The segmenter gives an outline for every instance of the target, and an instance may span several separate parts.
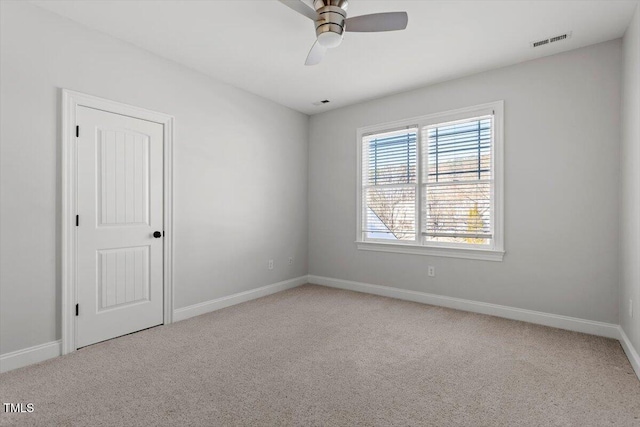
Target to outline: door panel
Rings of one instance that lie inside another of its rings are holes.
[[[98,177],[99,225],[149,224],[149,136],[122,130],[97,129],[97,136],[98,146],[97,153]]]
[[[77,296],[79,307],[77,322],[77,346],[81,347],[163,323],[163,238],[153,238],[154,231],[163,231],[163,125],[86,107],[78,107],[77,116],[80,134],[77,139],[78,167],[78,190],[77,211],[79,215],[77,264],[78,268]]]
[[[97,268],[98,276],[97,284],[98,312],[128,304],[149,301],[149,246],[141,247],[105,250],[98,251],[98,264]]]

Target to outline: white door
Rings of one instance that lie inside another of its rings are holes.
[[[77,301],[77,348],[157,325],[163,322],[163,128],[161,124],[85,107],[77,107],[78,134],[77,139]]]

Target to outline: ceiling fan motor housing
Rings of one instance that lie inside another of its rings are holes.
[[[318,43],[327,48],[331,48],[339,46],[342,40],[347,12],[348,0],[314,0],[314,6],[318,14],[318,18],[315,22]]]

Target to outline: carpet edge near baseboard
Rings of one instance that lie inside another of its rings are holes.
[[[346,280],[310,275],[309,283],[366,293],[426,304],[499,317],[579,332],[616,339],[620,339],[619,325],[530,310],[458,298],[423,292]]]
[[[53,358],[60,356],[62,345],[61,340],[57,340],[49,342],[11,352],[0,355],[0,373],[6,372],[26,366],[38,363]]]
[[[308,276],[305,275],[257,288],[230,295],[181,308],[174,309],[173,316],[174,322],[185,320],[189,318],[204,314],[245,302],[297,287],[307,283]]]
[[[640,380],[640,356],[637,351],[632,344],[625,332],[621,326],[619,326],[620,339],[620,343],[635,372]]]
[[[307,283],[387,297],[499,317],[600,336],[619,340],[636,374],[640,380],[640,357],[620,325],[583,319],[560,315],[481,302],[404,289],[314,275],[306,275],[268,285],[177,309],[173,310],[173,321],[176,322],[297,287]],[[0,355],[0,373],[41,362],[61,355],[61,339]]]
[[[173,310],[173,322],[176,322],[238,304],[296,287],[307,283],[308,276],[305,275],[238,293]],[[3,354],[0,354],[0,373],[4,373],[16,369],[42,362],[62,355],[62,340],[57,340]]]
[[[620,325],[536,311],[440,295],[385,286],[314,275],[308,275],[308,283],[336,288],[432,305],[515,320],[604,337],[618,340],[623,348],[625,353],[639,380],[640,380],[640,357]]]

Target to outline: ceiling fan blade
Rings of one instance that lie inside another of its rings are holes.
[[[323,58],[325,54],[327,49],[321,45],[316,41],[312,47],[307,57],[305,64],[307,66],[319,64]]]
[[[388,13],[381,13],[357,16],[346,19],[345,24],[345,30],[351,32],[377,32],[403,30],[407,27],[408,20],[408,16],[406,12],[390,12]]]
[[[318,19],[318,15],[316,11],[300,0],[277,0],[279,1],[293,10],[305,16],[314,21]]]

